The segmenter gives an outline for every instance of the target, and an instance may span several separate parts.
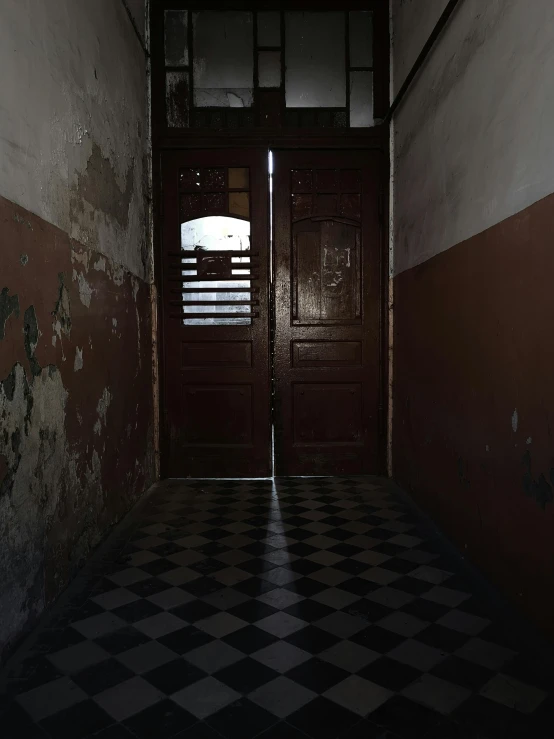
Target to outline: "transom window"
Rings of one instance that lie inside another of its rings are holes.
[[[373,90],[374,86],[373,13],[368,10],[305,11],[300,10],[268,11],[166,9],[164,15],[165,79],[166,125],[171,128],[247,128],[261,126],[364,128],[374,125]]]

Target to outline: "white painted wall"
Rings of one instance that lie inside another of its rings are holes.
[[[408,269],[507,218],[554,191],[554,2],[550,0],[462,0],[396,115],[394,176],[395,186],[395,274]],[[417,55],[414,38],[423,43],[432,27],[431,17],[441,13],[443,0],[393,0],[393,36],[398,31],[394,51],[395,89]]]
[[[146,71],[144,53],[121,0],[0,0],[0,194],[58,226],[84,245],[99,250],[140,277],[145,278],[148,260],[145,221],[145,158],[147,130]],[[133,13],[138,13],[145,0],[132,0]],[[97,187],[103,181],[113,186]]]
[[[146,10],[145,6],[146,4],[145,0],[123,0],[134,21],[143,43],[146,41]]]
[[[430,35],[437,21],[447,4],[449,0],[391,0],[392,4],[394,31],[392,40],[394,67],[392,78],[394,93],[397,93]]]

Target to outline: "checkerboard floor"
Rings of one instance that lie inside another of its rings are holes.
[[[166,481],[138,512],[123,546],[104,558],[96,580],[78,599],[62,609],[7,678],[6,691],[0,698],[0,735],[5,739],[82,739],[169,739],[370,739],[374,738],[481,739],[554,736],[553,678],[511,645],[452,561],[425,538],[409,508],[388,482],[369,478],[290,478],[273,480]]]

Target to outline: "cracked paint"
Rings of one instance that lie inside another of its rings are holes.
[[[78,282],[78,287],[79,297],[81,301],[87,308],[90,307],[91,300],[93,291],[91,287],[82,273],[73,270],[73,280]]]
[[[91,152],[84,171],[78,174],[71,202],[71,211],[85,213],[91,207],[93,211],[103,213],[107,217],[116,222],[123,228],[127,228],[129,217],[129,211],[133,190],[133,163],[131,162],[125,176],[123,184],[121,184],[111,161],[109,157],[103,155],[101,148],[97,143],[93,142]]]
[[[147,111],[146,58],[119,3],[60,0],[52,4],[37,3],[30,15],[26,3],[8,2],[0,26],[0,52],[6,73],[0,76],[0,97],[9,111],[0,138],[0,178],[6,186],[0,198],[1,257],[0,310],[0,538],[0,661],[34,625],[42,612],[60,593],[105,534],[143,493],[153,477],[150,319],[148,242]],[[138,425],[129,439],[125,433],[130,414]],[[142,335],[139,342],[133,301],[138,311]],[[139,347],[146,357],[137,373]],[[137,397],[142,398],[137,416],[133,410]],[[100,434],[94,434],[95,421],[101,421]],[[113,74],[115,57],[120,74]],[[111,320],[117,318],[117,335]],[[138,289],[130,282],[134,274]]]
[[[54,334],[52,337],[52,345],[55,347],[57,343],[57,339],[59,339],[62,353],[62,360],[65,360],[65,356],[62,338],[62,334],[69,338],[71,333],[71,306],[69,294],[65,284],[63,273],[58,273],[58,280],[59,287],[58,292],[58,298],[54,310],[52,313],[53,318],[52,327]]]
[[[97,407],[97,412],[99,416],[102,420],[105,425],[106,422],[106,417],[107,411],[110,405],[111,399],[111,394],[108,388],[105,388],[99,401]]]
[[[77,372],[83,368],[83,349],[76,346],[76,350],[74,362],[74,371]]]
[[[14,214],[13,218],[16,223],[23,224],[29,229],[32,230],[32,227],[30,221],[24,218],[18,213],[17,213],[15,214]]]
[[[13,312],[17,318],[20,312],[18,294],[9,296],[9,289],[5,286],[0,293],[0,340],[4,339],[6,322]]]
[[[117,264],[113,264],[111,270],[111,278],[113,282],[116,286],[121,286],[123,283],[125,272],[122,266]]]
[[[6,545],[0,548],[0,572],[2,576],[2,618],[0,622],[0,646],[6,642],[13,628],[29,617],[26,611],[29,602],[34,614],[43,609],[45,601],[44,587],[38,575],[42,551],[34,546],[32,539],[43,541],[57,507],[63,486],[61,460],[66,455],[67,443],[64,424],[67,393],[63,386],[60,372],[53,366],[45,367],[28,382],[23,365],[17,363],[12,370],[8,392],[4,381],[0,401],[3,434],[0,438],[0,454],[7,459],[8,470],[0,489],[0,536]]]
[[[84,250],[79,252],[73,249],[71,257],[73,263],[77,262],[83,265],[85,272],[88,272],[89,266],[89,252]]]
[[[106,271],[106,259],[103,257],[99,257],[97,261],[94,263],[93,268],[98,271]]]
[[[6,185],[2,195],[17,201],[24,210],[9,216],[24,231],[37,226],[28,212],[38,214],[74,239],[114,261],[119,261],[142,279],[146,279],[148,265],[143,253],[149,237],[145,229],[144,202],[148,186],[145,156],[147,133],[147,105],[146,60],[120,3],[59,0],[52,7],[39,4],[30,15],[25,3],[11,2],[4,10],[0,32],[0,49],[5,79],[0,80],[0,96],[10,113],[5,120],[0,141],[0,178]],[[115,64],[122,74],[113,74]],[[20,94],[21,89],[30,91],[29,95]]]
[[[29,306],[25,312],[24,317],[24,342],[25,350],[32,374],[35,376],[41,373],[41,369],[40,364],[35,356],[35,352],[39,337],[39,330],[34,306]]]
[[[54,227],[31,214],[22,216],[23,221],[31,219],[32,229],[12,217],[15,206],[0,197],[0,223],[14,224],[4,231],[4,242],[8,254],[5,287],[0,293],[2,339],[0,354],[0,535],[8,545],[0,550],[0,581],[2,585],[0,629],[0,654],[35,623],[41,612],[62,590],[109,526],[119,519],[152,481],[154,462],[151,441],[152,407],[148,400],[136,407],[136,389],[147,399],[151,397],[151,366],[137,355],[139,348],[150,356],[149,291],[145,284],[108,258],[91,250],[87,259],[82,256],[83,249]],[[83,283],[72,279],[73,270],[85,277],[85,265],[91,266],[86,275],[85,304],[82,299]],[[19,258],[23,248],[30,258],[25,267]],[[106,269],[93,269],[104,260]],[[86,297],[95,295],[86,306]]]

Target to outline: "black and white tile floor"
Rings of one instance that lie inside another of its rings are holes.
[[[478,739],[554,737],[552,681],[510,644],[451,560],[421,533],[417,520],[391,485],[371,478],[289,478],[280,480],[169,481],[161,485],[137,513],[124,544],[103,558],[88,589],[59,611],[8,677],[0,701],[0,736],[4,739],[79,739],[93,736],[97,739],[251,739],[371,739],[375,738]]]

